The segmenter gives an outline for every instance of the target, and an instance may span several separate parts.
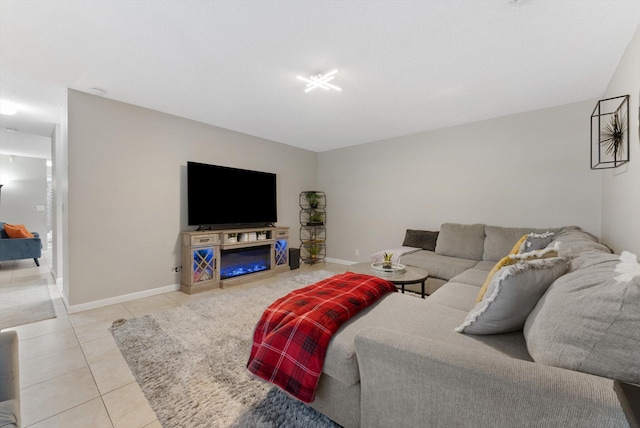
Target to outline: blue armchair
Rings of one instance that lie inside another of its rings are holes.
[[[35,238],[9,238],[9,237],[4,230],[4,222],[0,222],[0,261],[18,260],[32,258],[38,267],[39,265],[38,257],[40,259],[42,246],[41,239],[37,232],[32,232]]]

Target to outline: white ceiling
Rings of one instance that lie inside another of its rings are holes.
[[[53,124],[58,122],[66,87],[88,92],[91,87],[105,88],[107,97],[318,152],[474,121],[601,97],[640,21],[640,0],[373,0],[361,1],[279,0],[133,0],[0,0],[0,98],[15,102],[21,109],[16,116],[0,116],[0,126],[17,128],[21,133],[50,137]],[[316,90],[307,93],[297,75],[309,76],[334,70],[339,70],[334,82],[343,92]],[[15,142],[0,131],[0,146]]]

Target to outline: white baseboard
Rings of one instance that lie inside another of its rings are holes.
[[[95,309],[106,306],[125,302],[151,296],[162,294],[173,291],[176,291],[180,289],[180,284],[175,284],[162,287],[128,294],[75,305],[68,305],[68,302],[65,302],[69,314],[75,313],[88,310]]]
[[[326,263],[327,262],[339,264],[344,265],[351,265],[356,263],[358,262],[352,261],[339,259],[329,258],[325,258]]]

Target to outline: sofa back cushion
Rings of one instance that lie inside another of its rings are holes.
[[[542,233],[547,232],[547,229],[541,229],[514,227],[504,227],[485,225],[485,235],[483,255],[482,260],[489,261],[499,261],[511,251],[516,243],[525,235],[531,233]]]
[[[415,266],[427,270],[429,274],[429,278],[437,278],[445,280],[449,280],[454,277],[475,266],[478,262],[474,260],[465,259],[440,255],[434,252],[424,250],[421,250],[405,255],[401,259],[401,263],[410,266]]]
[[[592,250],[583,252],[571,261],[572,271],[554,282],[527,318],[524,328],[524,333],[529,353],[536,362],[634,383],[640,383],[640,302],[640,266],[635,255],[624,251],[621,256]]]
[[[482,260],[484,251],[485,229],[485,224],[471,224],[443,223],[440,229],[436,244],[435,253],[446,256],[472,260]]]
[[[561,256],[571,257],[580,255],[583,251],[597,251],[610,254],[613,252],[608,247],[598,242],[598,240],[592,235],[584,231],[579,226],[568,226],[562,228],[554,234],[552,243],[557,241],[561,242],[561,250],[559,254]]]

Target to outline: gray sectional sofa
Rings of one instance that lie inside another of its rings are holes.
[[[640,273],[636,256],[615,254],[577,226],[554,229],[548,246],[559,254],[549,259],[522,262],[503,268],[495,274],[485,295],[490,296],[477,303],[480,288],[498,261],[509,253],[522,235],[543,230],[448,223],[441,225],[435,251],[419,250],[402,256],[401,263],[426,268],[432,276],[431,286],[437,290],[425,299],[399,293],[389,294],[344,324],[334,336],[329,346],[313,407],[344,427],[565,427],[627,427],[628,423],[613,389],[613,378],[640,384]],[[470,334],[460,327],[484,320],[479,306],[498,305],[499,298],[514,287],[506,283],[522,274],[520,286],[526,293],[545,271],[556,269],[548,284],[523,300],[530,300],[529,306],[515,311],[521,326],[496,334]]]

